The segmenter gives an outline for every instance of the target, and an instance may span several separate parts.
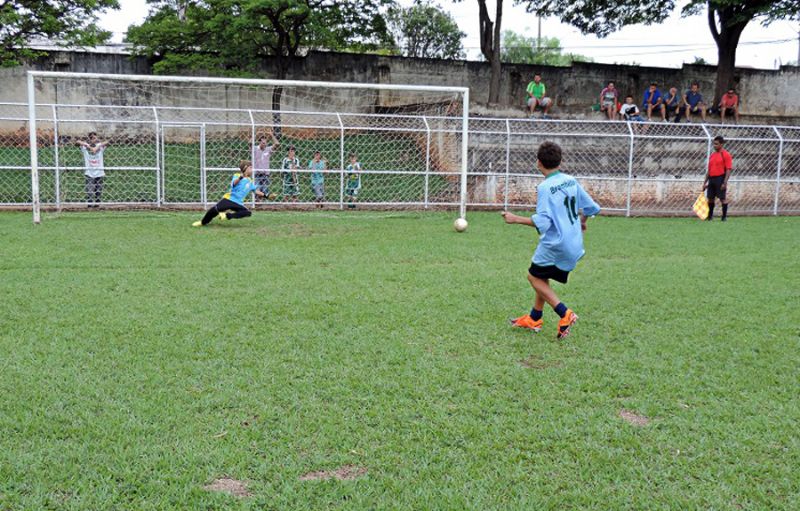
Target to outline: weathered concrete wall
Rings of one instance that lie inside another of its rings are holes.
[[[707,100],[711,100],[715,76],[714,67],[689,65],[676,69],[588,63],[577,63],[570,67],[503,65],[500,104],[495,112],[511,109],[511,114],[521,115],[525,89],[535,71],[540,71],[557,108],[553,111],[561,117],[580,117],[589,115],[589,106],[597,101],[600,90],[607,81],[614,80],[623,94],[632,93],[638,102],[650,81],[655,80],[665,89],[673,85],[685,90],[692,81],[698,81]],[[489,113],[478,106],[487,99],[490,69],[486,62],[453,61],[325,52],[312,52],[291,69],[288,79],[336,81],[367,83],[469,86],[475,111]],[[786,124],[795,124],[795,118],[800,118],[800,95],[796,94],[796,84],[800,78],[800,67],[784,67],[778,70],[737,69],[736,76],[741,97],[743,114]],[[31,69],[102,73],[151,74],[151,62],[144,58],[134,58],[125,55],[58,51],[32,64]],[[24,67],[0,70],[0,101],[25,101]],[[275,77],[274,61],[265,59],[262,68],[264,77]],[[391,104],[391,97],[384,97],[383,101]]]

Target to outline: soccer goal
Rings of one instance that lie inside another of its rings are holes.
[[[396,209],[458,208],[461,218],[466,215],[469,93],[467,88],[430,86],[219,78],[68,73],[30,71],[27,75],[28,112],[33,220],[39,224],[42,211],[77,208],[204,207],[217,201],[226,191],[240,160],[253,160],[255,182],[268,196],[254,205],[258,208],[319,207],[335,208]]]

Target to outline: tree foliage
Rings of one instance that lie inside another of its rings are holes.
[[[686,16],[707,11],[709,28],[718,48],[717,75],[714,104],[718,101],[723,90],[734,85],[735,55],[741,34],[748,23],[756,19],[766,25],[777,20],[797,19],[800,14],[800,0],[692,0],[681,11]],[[593,34],[603,37],[628,25],[660,23],[676,8],[675,0],[635,0],[624,2],[605,0],[522,0],[528,11],[559,17],[562,21],[577,27],[585,34]]]
[[[554,66],[570,66],[574,61],[587,62],[593,62],[591,58],[586,56],[568,53],[563,53],[559,39],[555,37],[543,37],[537,45],[537,37],[526,37],[512,31],[508,30],[503,32],[503,40],[501,50],[501,60],[505,63],[532,64]]]
[[[391,33],[402,55],[410,57],[452,59],[461,59],[465,57],[462,40],[467,35],[460,30],[455,20],[438,6],[428,1],[423,1],[408,8],[396,7],[390,9],[388,13],[388,25]]]
[[[19,65],[22,60],[36,57],[42,53],[30,49],[29,44],[33,39],[45,39],[66,46],[94,46],[108,40],[111,34],[100,29],[96,23],[98,14],[108,9],[116,9],[120,6],[116,0],[0,0],[0,65],[5,67]]]
[[[175,72],[179,70],[200,70],[210,73],[228,75],[256,75],[264,57],[276,57],[278,64],[278,78],[284,78],[291,61],[309,49],[354,50],[368,50],[387,45],[390,41],[382,10],[391,0],[204,0],[149,0],[152,6],[150,15],[141,25],[129,27],[127,40],[133,44],[135,53],[158,58],[153,70],[158,73]]]

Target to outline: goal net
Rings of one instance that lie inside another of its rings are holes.
[[[466,88],[162,76],[109,75],[29,71],[28,76],[28,118],[30,138],[30,185],[35,223],[40,221],[40,209],[162,207],[205,207],[218,201],[229,188],[230,178],[241,160],[253,160],[255,181],[268,198],[251,203],[254,207],[399,208],[459,208],[461,217],[465,216],[468,92]]]

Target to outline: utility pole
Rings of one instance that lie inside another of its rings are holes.
[[[538,53],[541,49],[541,41],[542,21],[541,14],[537,14],[538,25],[537,44],[537,51]],[[799,56],[800,54],[800,49],[799,51]]]

